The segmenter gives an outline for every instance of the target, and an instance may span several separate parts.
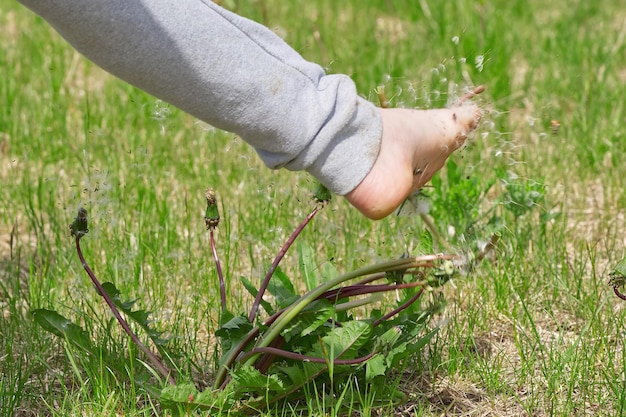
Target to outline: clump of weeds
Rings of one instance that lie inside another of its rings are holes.
[[[136,300],[126,300],[112,282],[100,282],[83,255],[80,242],[89,232],[87,211],[81,207],[70,229],[80,261],[91,281],[139,352],[133,355],[107,348],[107,343],[95,341],[85,329],[53,310],[41,309],[32,311],[34,318],[44,329],[64,339],[67,346],[101,362],[118,378],[129,375],[127,368],[135,369],[133,383],[140,386],[164,408],[175,413],[206,410],[211,413],[253,414],[287,405],[292,410],[307,407],[306,400],[314,396],[322,408],[349,411],[355,400],[367,407],[398,402],[405,398],[396,384],[389,384],[387,378],[422,350],[438,331],[430,319],[440,310],[444,301],[441,288],[457,274],[470,272],[481,262],[493,254],[505,228],[503,218],[507,214],[515,221],[540,204],[544,191],[540,183],[514,181],[502,170],[497,179],[484,184],[476,179],[468,181],[454,162],[449,162],[445,179],[434,179],[435,186],[431,192],[418,191],[400,208],[399,214],[406,215],[412,206],[424,225],[417,254],[402,254],[397,258],[341,273],[329,261],[319,267],[312,248],[302,243],[297,245],[299,272],[298,277],[289,277],[279,265],[302,231],[331,200],[331,193],[320,185],[314,193],[312,209],[286,240],[258,285],[243,277],[240,284],[254,299],[245,311],[230,311],[226,286],[215,238],[221,220],[216,193],[211,188],[205,192],[206,208],[204,217],[219,283],[220,304],[219,321],[214,349],[215,365],[211,371],[202,370],[211,375],[210,385],[200,384],[183,371],[179,361],[186,354],[171,348],[165,333],[154,328],[149,312],[135,309]],[[500,180],[499,195],[491,205],[483,204],[494,184]],[[148,336],[150,348],[132,331],[129,320]],[[478,88],[467,92],[461,102],[483,91]],[[302,294],[293,282],[303,282],[307,289]],[[383,90],[378,90],[383,105],[386,101]]]

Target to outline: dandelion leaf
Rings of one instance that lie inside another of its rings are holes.
[[[32,312],[35,321],[45,330],[59,337],[63,338],[87,351],[93,352],[94,350],[92,342],[87,332],[73,322],[56,312],[56,311],[44,309],[37,309]]]
[[[309,291],[318,286],[320,281],[318,267],[315,261],[315,253],[311,247],[303,243],[299,243],[298,247],[299,259],[299,264],[302,277],[307,289]]]
[[[258,290],[250,280],[243,276],[241,276],[240,279],[245,289],[255,298],[258,294]],[[266,313],[272,315],[274,311],[270,303],[264,300],[261,300],[260,303],[263,308],[266,312]]]

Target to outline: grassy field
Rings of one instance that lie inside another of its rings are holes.
[[[324,65],[330,72],[351,74],[361,93],[376,102],[375,88],[383,83],[394,107],[443,107],[466,86],[484,84],[487,90],[478,100],[487,113],[482,126],[469,145],[451,159],[464,175],[482,184],[500,178],[479,205],[508,205],[495,197],[507,181],[538,185],[545,194],[531,213],[506,220],[496,259],[445,288],[447,307],[436,319],[443,327],[426,351],[396,379],[408,399],[373,411],[366,403],[353,405],[360,415],[583,416],[620,416],[626,414],[625,303],[614,297],[607,275],[626,252],[626,162],[626,11],[621,0],[487,1],[382,0],[222,1],[225,7],[272,27],[306,58]],[[217,280],[204,223],[204,188],[215,188],[223,208],[218,243],[225,275],[230,276],[229,304],[234,309],[248,300],[237,280],[241,275],[257,282],[290,232],[312,207],[308,197],[315,184],[306,174],[266,170],[252,149],[232,134],[218,131],[104,73],[75,52],[47,24],[11,0],[0,0],[0,357],[0,416],[155,415],[160,408],[133,380],[133,368],[121,379],[40,328],[28,313],[35,308],[50,308],[72,319],[114,350],[134,352],[122,332],[108,329],[109,316],[78,261],[68,227],[80,206],[89,210],[91,230],[82,247],[96,272],[154,315],[155,325],[176,335],[174,341],[186,354],[188,375],[199,384],[211,379],[213,340],[219,306]],[[300,238],[315,249],[320,264],[331,260],[341,272],[412,251],[424,226],[419,217],[392,217],[378,222],[367,221],[339,197],[321,213]],[[290,253],[283,269],[296,275],[297,258]],[[440,231],[447,232],[450,220],[444,215],[433,219]],[[446,188],[445,168],[435,185]],[[303,412],[324,414],[321,408]]]

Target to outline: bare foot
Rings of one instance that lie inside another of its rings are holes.
[[[462,105],[447,109],[417,110],[396,108],[392,109],[381,108],[383,131],[380,152],[370,172],[358,186],[345,196],[349,202],[366,216],[372,219],[380,219],[390,214],[406,199],[408,195],[428,182],[437,171],[442,168],[450,154],[463,144],[469,132],[476,128],[482,114],[476,105]]]

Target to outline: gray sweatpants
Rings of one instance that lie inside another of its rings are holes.
[[[75,48],[95,63],[116,76],[216,127],[235,133],[255,148],[262,159],[271,168],[285,167],[290,170],[306,170],[337,194],[343,195],[355,188],[370,170],[378,154],[382,130],[380,114],[374,105],[357,95],[355,85],[349,77],[342,75],[326,75],[321,67],[304,59],[266,27],[229,12],[206,0],[19,0],[46,20]]]

